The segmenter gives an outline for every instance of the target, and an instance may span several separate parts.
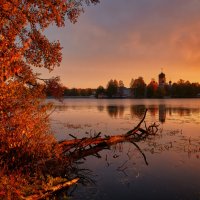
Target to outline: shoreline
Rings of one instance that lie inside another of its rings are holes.
[[[110,98],[110,100],[115,99],[122,99],[120,100],[127,99],[131,99],[135,100],[144,99],[152,100],[161,99],[200,99],[200,97],[172,97],[156,98],[140,98],[126,97],[122,97],[106,98],[107,97],[103,98],[99,98],[88,96],[65,96],[61,98],[66,99],[98,99],[96,100],[101,99],[105,99],[109,100]],[[56,99],[53,97],[46,97],[46,99]]]

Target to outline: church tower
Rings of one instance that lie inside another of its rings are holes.
[[[164,73],[162,71],[158,76],[159,87],[160,86],[164,86],[166,83],[166,77]]]

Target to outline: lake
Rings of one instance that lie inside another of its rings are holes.
[[[72,139],[71,134],[79,138],[95,135],[101,132],[102,136],[122,134],[135,127],[142,117],[146,108],[148,109],[147,115],[145,121],[147,125],[156,122],[159,126],[159,130],[156,135],[137,143],[137,144],[145,155],[148,163],[146,163],[142,154],[132,143],[126,143],[114,145],[108,150],[101,151],[98,156],[90,156],[77,165],[77,168],[81,173],[85,180],[84,184],[79,184],[69,189],[68,194],[72,200],[86,199],[103,200],[119,200],[124,199],[129,200],[133,199],[138,200],[150,199],[175,200],[199,200],[200,198],[200,99],[119,99],[65,99],[62,103],[54,101],[55,105],[55,110],[51,116],[51,125],[57,140]]]

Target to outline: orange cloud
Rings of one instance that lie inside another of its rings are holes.
[[[96,87],[99,85],[106,85],[107,81],[112,78],[122,79],[128,87],[131,79],[142,75],[147,82],[152,78],[156,78],[162,66],[169,79],[176,81],[180,78],[195,81],[200,81],[198,74],[200,71],[200,52],[199,48],[200,44],[200,25],[199,21],[200,17],[200,2],[195,0],[159,0],[143,1],[115,0],[115,2],[107,0],[94,7],[87,8],[85,12],[80,18],[78,23],[74,25],[68,25],[66,28],[59,30],[52,29],[46,33],[53,40],[60,40],[63,47],[63,61],[60,68],[55,71],[55,75],[60,75],[64,84],[70,87]],[[42,72],[47,76],[47,72]]]

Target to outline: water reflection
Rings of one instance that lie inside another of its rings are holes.
[[[180,117],[186,116],[190,116],[193,114],[198,114],[200,113],[200,109],[199,108],[195,108],[191,109],[192,108],[186,108],[178,107],[176,108],[168,107],[164,104],[161,104],[157,106],[134,105],[131,105],[129,108],[121,105],[119,106],[107,106],[106,109],[109,116],[113,118],[120,118],[124,117],[125,111],[128,111],[130,108],[130,112],[131,118],[137,118],[141,119],[146,109],[150,110],[149,111],[150,116],[153,117],[158,116],[158,118],[159,122],[164,123],[166,122],[166,117],[169,116],[177,115]],[[101,110],[99,110],[99,106],[98,109],[99,111],[103,111],[105,107],[101,106]]]
[[[140,150],[135,146],[130,143],[121,143],[113,146],[108,150],[99,152],[99,156],[94,155],[93,157],[89,157],[82,165],[93,171],[93,176],[95,173],[99,175],[91,177],[94,180],[89,182],[84,185],[79,184],[73,192],[72,196],[72,200],[91,199],[95,200],[102,199],[108,200],[111,199],[121,200],[123,195],[125,199],[131,200],[134,195],[136,199],[145,199],[149,198],[154,199],[198,199],[198,189],[200,185],[198,179],[200,177],[198,171],[196,175],[192,174],[190,178],[187,179],[187,184],[193,184],[192,190],[189,186],[187,190],[184,190],[184,185],[186,184],[185,173],[190,173],[187,168],[188,166],[190,168],[190,164],[198,164],[200,151],[199,142],[200,142],[200,138],[193,139],[192,141],[183,135],[179,130],[160,133],[154,137],[149,137],[144,143],[140,143]],[[175,172],[177,177],[174,184],[171,180],[171,170],[176,170],[179,172]],[[172,164],[170,157],[175,155],[179,155],[178,161]],[[165,193],[165,184],[169,185],[167,186],[170,193]],[[148,180],[148,173],[151,173],[151,180]],[[110,193],[110,190],[115,190],[115,193]],[[190,159],[188,164],[186,157]],[[192,169],[198,170],[198,167],[197,167]],[[186,168],[181,166],[187,165]],[[108,179],[112,176],[112,180]],[[104,193],[103,197],[100,193]],[[146,165],[148,161],[149,166]],[[102,176],[99,179],[98,176]],[[166,182],[166,176],[168,181]]]
[[[164,123],[166,119],[166,106],[161,104],[160,106],[159,104],[159,121],[162,123]]]
[[[200,178],[199,170],[200,162],[200,136],[199,132],[200,116],[200,102],[197,98],[193,100],[86,100],[68,100],[64,102],[63,107],[52,117],[58,121],[74,125],[81,124],[82,130],[73,129],[72,126],[64,127],[61,139],[70,133],[75,135],[80,138],[85,136],[83,133],[87,131],[91,133],[100,132],[107,135],[120,134],[128,130],[136,124],[143,115],[144,110],[148,108],[146,122],[160,122],[160,131],[157,135],[139,143],[139,147],[145,155],[149,165],[147,166],[142,155],[134,145],[130,143],[125,143],[114,146],[109,150],[104,150],[100,152],[98,158],[94,156],[90,156],[81,164],[80,168],[90,169],[96,175],[92,178],[96,185],[88,183],[87,186],[78,185],[73,195],[72,200],[90,199],[97,200],[123,199],[130,200],[134,197],[134,199],[172,199],[170,200],[181,199],[186,200],[199,198]],[[55,131],[60,132],[60,126],[55,126]],[[91,125],[86,127],[85,124]]]
[[[200,109],[199,107],[193,108],[188,108],[179,106],[177,107],[170,106],[166,104],[152,105],[99,105],[95,106],[91,105],[87,106],[88,107],[77,105],[70,105],[63,104],[59,105],[56,105],[56,110],[60,112],[71,110],[78,110],[76,111],[83,110],[87,110],[85,109],[92,110],[97,109],[98,112],[102,112],[106,111],[109,117],[114,118],[122,118],[126,116],[124,115],[130,115],[132,119],[137,118],[141,119],[143,115],[145,110],[147,109],[150,111],[148,112],[151,117],[155,117],[158,116],[158,118],[157,118],[159,122],[164,123],[166,122],[168,115],[170,119],[172,116],[185,117],[193,115],[199,116],[200,114]]]
[[[121,118],[119,117],[123,117],[125,108],[123,105],[119,105],[121,106],[108,106],[106,107],[108,115],[111,117],[117,118],[117,117]]]
[[[136,117],[140,119],[140,117],[141,119],[146,109],[146,106],[144,105],[133,105],[131,106],[130,107],[130,113],[132,118],[135,118]]]
[[[103,112],[104,110],[104,106],[100,105],[98,106],[97,107],[97,108],[99,112]]]

